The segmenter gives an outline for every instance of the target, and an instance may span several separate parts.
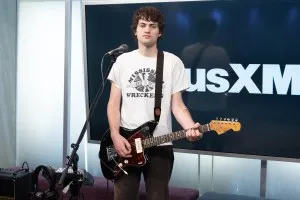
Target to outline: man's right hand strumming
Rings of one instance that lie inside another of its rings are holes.
[[[130,152],[131,154],[131,146],[127,140],[122,136],[118,133],[114,133],[116,134],[112,134],[111,137],[114,144],[116,150],[118,154],[122,157],[131,157]]]

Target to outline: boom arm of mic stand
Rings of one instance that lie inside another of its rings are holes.
[[[69,168],[72,164],[76,167],[73,170],[74,173],[77,173],[77,163],[79,159],[78,155],[76,153],[82,140],[87,129],[87,124],[88,124],[96,106],[104,89],[104,85],[103,84],[102,91],[101,90],[101,86],[99,89],[96,95],[96,97],[93,103],[91,104],[90,111],[82,129],[79,137],[76,143],[77,144],[72,144],[71,146],[73,149],[70,156],[67,156],[68,160],[66,167],[63,171],[61,176],[58,182],[59,185],[62,185],[67,174]],[[116,59],[116,57],[115,56],[111,56],[112,58],[108,69],[111,69],[112,65],[115,63]],[[108,72],[105,78],[105,82],[107,81],[107,77],[109,73]],[[104,56],[107,55],[106,53]]]

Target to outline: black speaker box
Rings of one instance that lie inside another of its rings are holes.
[[[25,200],[30,199],[30,195],[32,186],[31,185],[32,173],[27,169],[8,169],[0,168],[0,200]]]

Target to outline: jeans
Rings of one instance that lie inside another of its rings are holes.
[[[153,147],[149,149],[149,159],[146,165],[142,167],[136,168],[132,167],[125,168],[129,175],[122,175],[119,179],[114,182],[114,200],[134,200],[138,199],[138,194],[141,177],[142,172],[143,173],[147,195],[148,200],[169,200],[169,192],[168,185],[172,172],[174,160],[173,146],[168,145],[164,146]]]

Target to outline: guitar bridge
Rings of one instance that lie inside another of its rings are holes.
[[[114,160],[114,158],[118,156],[118,155],[114,147],[115,146],[108,146],[106,149],[107,153],[107,157],[108,161],[110,161]]]

